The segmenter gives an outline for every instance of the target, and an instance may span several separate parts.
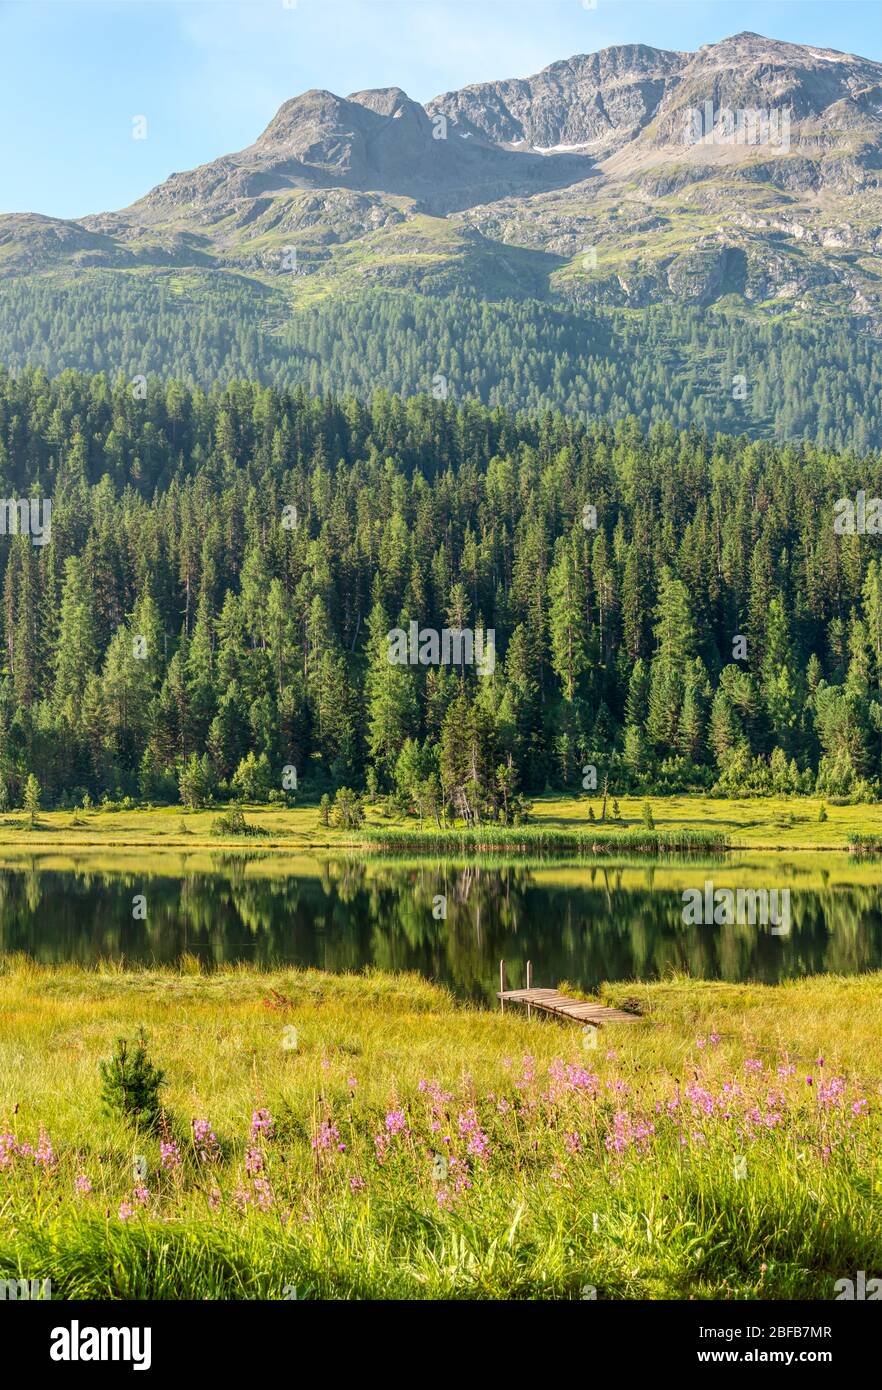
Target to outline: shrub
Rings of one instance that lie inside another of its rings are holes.
[[[211,825],[211,834],[219,836],[264,836],[268,833],[265,829],[246,822],[241,808],[236,807],[231,809],[225,814],[214,819]]]
[[[273,779],[268,757],[262,752],[258,758],[252,750],[240,762],[232,778],[232,784],[235,791],[242,800],[254,802],[262,802],[268,800],[270,793],[273,789]]]
[[[336,793],[331,814],[331,822],[334,826],[345,829],[351,829],[359,827],[364,822],[364,814],[358,794],[350,788],[342,787]]]
[[[102,1079],[101,1097],[105,1111],[140,1129],[154,1131],[159,1127],[162,1111],[159,1099],[159,1091],[164,1082],[164,1073],[155,1067],[147,1055],[147,1037],[142,1027],[139,1031],[137,1043],[132,1050],[127,1039],[118,1039],[116,1049],[110,1060],[98,1064]]]

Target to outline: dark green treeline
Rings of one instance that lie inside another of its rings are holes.
[[[38,777],[45,805],[127,795],[153,801],[282,795],[284,767],[298,769],[298,786],[377,785],[428,811],[447,805],[466,817],[507,817],[516,793],[555,786],[580,791],[588,764],[616,790],[713,786],[724,792],[813,790],[841,796],[877,793],[882,739],[882,580],[880,536],[834,531],[836,500],[882,497],[881,460],[658,426],[646,437],[635,422],[518,416],[482,406],[376,394],[369,404],[239,383],[206,391],[152,381],[143,400],[121,379],[0,373],[0,496],[51,498],[51,542],[35,546],[27,535],[0,536],[2,679],[0,686],[0,801],[19,805],[29,773]],[[494,629],[496,670],[390,665],[386,633],[415,619],[424,628]]]

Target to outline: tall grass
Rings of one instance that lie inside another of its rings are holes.
[[[496,849],[537,853],[569,850],[592,855],[604,855],[622,853],[646,855],[711,853],[726,850],[729,846],[729,837],[721,831],[680,828],[673,830],[649,830],[645,828],[516,826],[503,826],[490,823],[475,827],[440,830],[436,827],[369,827],[362,834],[363,845],[389,849],[484,851]]]
[[[639,1023],[591,1034],[553,1021],[482,1012],[413,977],[234,970],[212,974],[41,967],[15,960],[0,966],[0,1233],[0,1277],[51,1278],[53,1298],[565,1298],[830,1298],[836,1279],[880,1274],[882,1128],[877,1082],[882,1055],[879,977],[812,980],[771,988],[671,982],[606,991],[611,1004],[636,995],[647,1016]],[[100,1112],[96,1068],[122,1031],[132,1035],[141,1022],[149,1034],[151,1054],[168,1075],[166,1133],[145,1137]],[[217,1144],[194,1140],[193,1118],[207,1120]],[[144,1183],[132,1174],[136,1155],[148,1161]]]
[[[852,854],[861,857],[882,855],[882,834],[876,834],[853,834],[850,838],[848,847]]]

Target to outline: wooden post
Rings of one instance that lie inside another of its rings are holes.
[[[504,959],[500,959],[500,996],[504,995],[506,988],[506,972]],[[502,996],[500,999],[501,1012],[504,1012],[505,1004]]]
[[[531,961],[528,960],[526,964],[526,984],[527,990],[532,990],[532,968]],[[531,1005],[528,998],[527,1007],[527,1016],[529,1020],[531,1017]]]

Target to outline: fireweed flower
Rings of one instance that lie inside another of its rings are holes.
[[[629,1094],[631,1089],[628,1083],[623,1078],[616,1078],[605,1083],[606,1089],[612,1090],[618,1094]]]
[[[252,1112],[251,1129],[251,1139],[263,1138],[268,1140],[274,1137],[275,1131],[275,1122],[268,1109],[262,1107]]]
[[[420,1079],[418,1083],[418,1090],[430,1097],[432,1111],[436,1115],[445,1114],[447,1107],[453,1100],[452,1094],[444,1090],[437,1080]]]
[[[84,1197],[92,1193],[92,1184],[89,1178],[84,1173],[77,1176],[75,1184],[75,1191],[77,1196]]]
[[[486,1134],[479,1124],[475,1107],[470,1107],[465,1112],[461,1112],[458,1117],[458,1130],[461,1138],[468,1138],[468,1152],[482,1160],[487,1160],[490,1155],[489,1141]]]
[[[390,1149],[399,1137],[405,1139],[411,1136],[412,1130],[408,1127],[404,1110],[400,1109],[390,1109],[385,1116],[384,1130],[374,1136],[375,1151],[378,1163],[383,1164]]]
[[[838,1107],[842,1105],[846,1090],[846,1082],[844,1078],[833,1077],[828,1081],[820,1080],[817,1089],[816,1095],[819,1106],[826,1108]]]
[[[19,1155],[20,1151],[16,1135],[11,1132],[7,1131],[0,1134],[0,1169],[10,1167],[14,1159]]]
[[[256,1148],[251,1147],[246,1150],[245,1161],[245,1165],[246,1173],[252,1177],[263,1172],[264,1164],[263,1154]]]
[[[364,1190],[366,1186],[365,1179],[360,1176],[354,1176],[350,1178],[349,1183],[350,1191],[354,1193],[359,1192]]]
[[[346,1146],[341,1140],[337,1125],[323,1119],[312,1139],[312,1150],[319,1152],[325,1152],[332,1151],[345,1152]]]
[[[274,1203],[272,1188],[267,1178],[256,1178],[253,1183],[253,1193],[258,1209],[262,1211],[267,1211],[271,1209]]]
[[[548,1071],[551,1081],[548,1096],[553,1101],[559,1099],[563,1094],[583,1092],[595,1096],[600,1086],[599,1078],[583,1066],[563,1063],[559,1058],[550,1064]]]
[[[689,1084],[684,1088],[684,1092],[694,1111],[699,1111],[706,1115],[713,1113],[715,1103],[713,1095],[695,1082]]]
[[[119,1205],[118,1216],[121,1221],[125,1221],[131,1218],[134,1214],[134,1208],[131,1203],[124,1199]]]
[[[216,1135],[207,1119],[194,1119],[192,1121],[192,1131],[193,1143],[199,1160],[206,1163],[219,1161],[221,1156],[220,1145]]]
[[[146,1186],[140,1185],[133,1188],[133,1197],[136,1202],[144,1208],[149,1204],[150,1198],[149,1191]]]
[[[220,1210],[222,1199],[220,1189],[215,1187],[210,1190],[208,1201],[209,1209],[213,1212]]]
[[[570,1154],[574,1156],[581,1154],[583,1150],[581,1140],[578,1134],[574,1132],[565,1132],[564,1137],[564,1143],[565,1147]]]
[[[519,1089],[524,1089],[530,1085],[535,1080],[535,1059],[530,1055],[524,1055],[522,1063],[522,1074],[520,1079],[514,1083]]]
[[[42,1168],[44,1172],[51,1173],[55,1171],[58,1161],[52,1146],[50,1138],[47,1132],[41,1128],[37,1149],[33,1153],[34,1162],[37,1166]]]
[[[175,1141],[162,1141],[160,1144],[161,1166],[167,1170],[171,1170],[181,1167],[182,1159],[179,1147]]]
[[[233,1202],[240,1214],[244,1214],[253,1200],[252,1191],[241,1183],[235,1189],[232,1195]]]
[[[634,1119],[627,1111],[617,1111],[614,1116],[613,1129],[606,1137],[604,1143],[608,1152],[620,1156],[630,1149],[646,1152],[655,1133],[655,1127],[651,1122]]]
[[[448,1169],[448,1185],[437,1188],[436,1197],[439,1207],[450,1210],[456,1198],[460,1197],[473,1186],[468,1172],[468,1166],[464,1160],[451,1156]]]

